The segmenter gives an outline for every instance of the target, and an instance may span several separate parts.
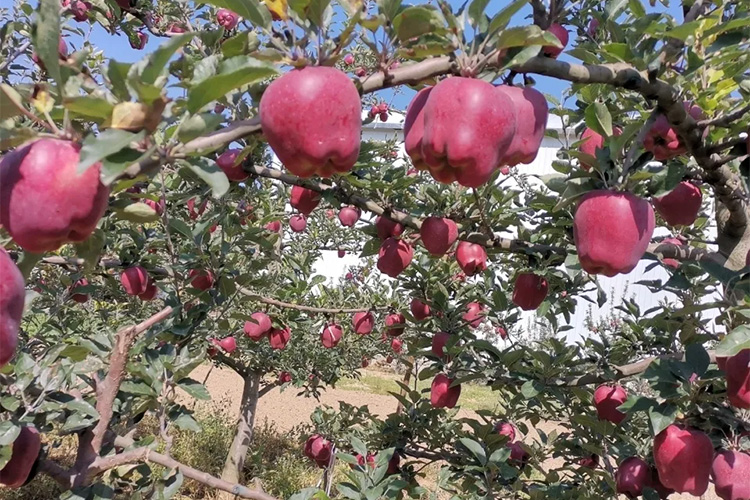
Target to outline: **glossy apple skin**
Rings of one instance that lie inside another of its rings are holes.
[[[378,237],[379,239],[384,240],[390,237],[397,237],[401,235],[404,229],[401,224],[382,216],[377,216],[375,224]]]
[[[495,431],[500,435],[507,436],[509,443],[514,441],[516,437],[516,430],[512,423],[502,421],[495,424]]]
[[[412,260],[413,256],[413,248],[403,240],[391,237],[385,240],[381,246],[378,257],[377,266],[380,271],[392,278],[396,277],[408,267]]]
[[[425,319],[431,316],[431,310],[430,306],[426,304],[417,298],[413,298],[410,304],[410,310],[415,319],[420,321]]]
[[[655,227],[655,215],[650,203],[630,193],[605,190],[597,190],[588,193],[582,197],[575,214],[573,223],[574,239],[582,269],[591,274],[600,274],[610,277],[620,274],[627,274],[635,268],[647,249]]]
[[[299,186],[294,185],[291,190],[290,205],[304,215],[309,216],[312,212],[319,204],[321,200],[321,196],[318,192]]]
[[[309,177],[316,174],[328,178],[336,172],[346,172],[352,169],[359,154],[361,135],[361,105],[359,93],[353,83],[343,72],[331,67],[306,67],[293,70],[273,81],[266,90],[260,100],[260,119],[263,132],[271,147],[285,167],[292,173],[301,177]]]
[[[467,305],[467,311],[462,315],[462,319],[468,323],[471,328],[476,328],[480,325],[484,318],[483,310],[484,308],[482,304],[477,302],[472,302]]]
[[[191,269],[188,275],[191,286],[201,291],[205,291],[213,287],[215,280],[213,273],[209,271],[195,269]]]
[[[403,314],[397,313],[388,314],[385,318],[385,326],[387,327],[386,334],[392,337],[401,335],[404,331],[406,323],[406,320]]]
[[[605,140],[603,136],[589,128],[586,128],[581,137],[581,143],[579,146],[579,151],[595,158],[597,150],[603,149]],[[583,158],[580,162],[583,169],[589,171],[593,165]],[[613,136],[620,136],[622,133],[622,129],[618,127],[613,127]]]
[[[289,223],[290,228],[296,233],[302,232],[306,229],[307,223],[306,219],[304,215],[299,214],[291,217]]]
[[[322,341],[323,346],[329,349],[334,347],[338,344],[342,337],[343,331],[340,325],[336,324],[330,324],[325,326],[320,335],[321,343]]]
[[[324,468],[328,466],[332,453],[332,443],[318,434],[314,434],[309,437],[304,446],[304,453],[308,458],[316,463],[320,468]]]
[[[242,163],[237,161],[241,151],[240,149],[230,149],[221,154],[216,160],[216,164],[225,174],[230,181],[237,182],[242,182],[248,178],[248,174],[244,171]]]
[[[245,335],[254,341],[258,341],[269,334],[272,327],[271,318],[266,314],[262,312],[256,312],[251,315],[251,321],[245,321],[243,329]]]
[[[501,166],[503,156],[510,145],[515,132],[515,120],[512,102],[505,94],[499,91],[491,84],[481,80],[461,77],[453,77],[442,81],[433,88],[424,106],[424,132],[422,140],[422,157],[433,178],[443,183],[457,182],[465,187],[477,187],[487,182],[495,170]]]
[[[147,270],[140,266],[134,266],[124,270],[121,274],[121,283],[124,289],[127,294],[136,296],[145,293],[148,287],[149,281]]]
[[[547,56],[555,59],[563,52],[569,41],[569,33],[563,26],[557,23],[554,23],[548,27],[548,31],[557,37],[563,48],[559,48],[554,46],[543,46],[543,54]]]
[[[24,307],[25,297],[25,285],[23,276],[5,249],[0,247],[0,368],[6,365],[13,357],[18,343],[18,333]]]
[[[456,223],[450,219],[437,217],[429,217],[423,221],[420,231],[422,242],[426,249],[433,255],[444,255],[458,238],[458,229]]]
[[[454,381],[441,372],[432,380],[430,398],[431,404],[434,408],[454,408],[459,398],[461,391],[461,384],[451,388],[450,386]]]
[[[651,467],[645,461],[638,457],[629,457],[621,463],[616,472],[615,477],[616,489],[617,493],[625,494],[629,498],[637,498],[642,494],[645,487],[650,487],[651,483],[652,473]]]
[[[0,472],[0,484],[12,489],[19,488],[26,483],[41,450],[41,438],[36,428],[29,426],[23,426],[16,440],[13,442],[10,459]]]
[[[224,350],[230,354],[235,350],[237,346],[236,341],[233,337],[227,337],[217,342],[217,344]]]
[[[366,335],[372,332],[374,325],[374,317],[372,313],[368,311],[362,311],[354,314],[353,317],[353,328],[355,333],[359,335]]]
[[[487,256],[486,252],[482,246],[477,244],[465,241],[461,241],[458,245],[456,251],[456,260],[463,272],[468,276],[472,276],[487,269]]]
[[[445,347],[451,337],[450,333],[442,332],[438,332],[433,336],[431,346],[431,352],[436,356],[441,359],[449,360],[449,358],[445,352]]]
[[[716,455],[712,463],[711,476],[714,483],[716,495],[723,500],[745,500],[750,499],[750,455],[737,451],[720,450]]]
[[[546,130],[548,115],[548,108],[546,99],[542,93],[530,87],[516,87],[505,85],[497,86],[497,91],[503,93],[509,98],[513,105],[515,121],[515,131],[510,145],[504,155],[502,162],[504,166],[514,166],[521,163],[526,164],[532,163],[536,158]]]
[[[608,385],[601,385],[595,390],[593,398],[594,403],[599,419],[611,422],[617,425],[621,423],[625,418],[626,414],[616,409],[620,406],[627,400],[627,393],[623,387],[619,385],[610,386]]]
[[[289,341],[291,336],[291,332],[289,328],[285,328],[283,329],[272,329],[269,334],[269,342],[272,349],[277,350],[284,350]]]
[[[354,226],[359,219],[361,214],[360,209],[356,207],[343,207],[339,212],[338,217],[340,222],[342,226],[346,227],[350,227]]]
[[[107,207],[109,191],[99,180],[101,164],[96,162],[81,175],[77,173],[80,145],[64,140],[45,138],[27,143],[5,155],[0,163],[0,222],[18,245],[29,252],[40,253],[56,250],[65,243],[83,241],[90,236]]]
[[[726,359],[724,370],[726,375],[727,387],[727,393],[730,404],[737,408],[746,409],[750,409],[750,349],[744,349],[737,354]]]
[[[674,189],[665,195],[652,200],[653,205],[657,213],[671,226],[690,226],[695,222],[702,204],[702,193],[700,188],[689,182],[683,181],[677,185]]]
[[[424,162],[422,150],[424,131],[424,107],[434,87],[425,87],[419,91],[407,107],[404,123],[404,142],[405,150],[411,159],[414,167],[420,170],[429,170],[428,165]]]
[[[669,123],[665,115],[661,113],[656,119],[646,135],[643,144],[645,150],[650,152],[654,155],[654,159],[658,161],[665,161],[684,154],[688,151],[674,129]],[[703,111],[697,106],[695,106],[688,102],[684,102],[685,109],[692,118],[696,120],[701,120],[704,116]],[[709,131],[706,127],[704,135]]]
[[[681,493],[689,493],[696,496],[703,495],[707,489],[714,454],[713,445],[710,438],[704,433],[698,430],[684,427],[673,424],[669,426],[658,435],[654,441],[653,452],[655,465],[662,483],[666,487]]]
[[[512,302],[524,310],[535,310],[540,306],[546,297],[548,292],[548,283],[546,279],[541,276],[531,273],[522,273],[516,277],[512,298]]]
[[[228,9],[220,8],[217,12],[216,17],[217,23],[225,29],[229,31],[233,29],[237,26],[239,20],[239,16],[234,12]]]
[[[153,280],[149,279],[147,283],[146,289],[143,293],[138,295],[139,298],[144,301],[149,301],[154,299],[158,293],[158,289]]]

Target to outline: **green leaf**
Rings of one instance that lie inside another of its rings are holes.
[[[40,0],[38,13],[36,21],[36,28],[33,42],[35,51],[43,63],[46,69],[46,73],[55,81],[59,88],[63,88],[65,82],[62,80],[60,68],[59,49],[59,44],[61,36],[60,24],[61,16],[61,5],[59,0]]]
[[[528,0],[516,0],[503,8],[499,13],[494,16],[489,25],[488,31],[488,35],[492,35],[497,30],[503,29],[507,26],[511,19],[522,7],[526,5]]]
[[[112,86],[111,90],[116,97],[122,101],[126,101],[130,100],[131,96],[127,86],[127,76],[132,65],[129,63],[121,63],[112,59],[109,62],[107,70],[107,76]]]
[[[646,11],[643,5],[640,0],[628,0],[628,3],[632,16],[637,19],[646,16]]]
[[[522,65],[529,60],[537,56],[542,47],[541,45],[535,45],[524,48],[514,56],[512,58],[502,69],[503,70]]]
[[[261,4],[259,0],[204,0],[204,3],[231,10],[249,21],[256,26],[264,28],[270,28],[272,19],[271,15],[267,8]]]
[[[392,21],[398,14],[402,9],[402,5],[401,0],[377,0],[377,4],[380,12],[385,18]]]
[[[185,143],[208,132],[214,131],[222,122],[223,118],[220,114],[210,113],[203,113],[192,116],[180,124],[177,132],[177,136],[180,141]]]
[[[217,75],[207,78],[191,88],[188,95],[187,108],[192,114],[210,102],[219,99],[229,92],[243,86],[261,81],[277,74],[277,71],[273,65],[244,56],[239,56],[220,62]]]
[[[159,216],[157,212],[147,204],[141,202],[137,202],[128,205],[121,209],[115,209],[116,212],[119,218],[129,221],[142,223],[149,222],[153,222],[159,219]]]
[[[750,349],[750,327],[744,325],[740,325],[725,336],[717,346],[715,351],[717,356],[726,357],[733,356],[745,349]]]
[[[201,432],[201,427],[192,416],[186,413],[183,413],[173,420],[172,424],[180,429],[185,430],[189,430],[195,432]]]
[[[471,26],[477,26],[485,16],[484,10],[485,11],[490,0],[472,0],[468,8],[468,15]]]
[[[212,188],[212,196],[217,199],[220,198],[229,190],[230,184],[228,179],[222,170],[212,160],[205,158],[196,158],[189,162],[185,162],[186,166],[209,186]]]
[[[405,9],[393,18],[393,26],[400,41],[406,41],[430,33],[440,33],[445,31],[445,23],[444,19],[438,10],[432,7],[426,6],[412,6]]]
[[[496,44],[497,48],[526,47],[536,45],[554,45],[562,47],[559,40],[555,36],[544,31],[536,25],[528,25],[530,26],[515,27],[504,30],[499,36]]]
[[[102,159],[101,180],[104,185],[111,185],[114,181],[118,179],[122,172],[130,166],[151,157],[158,147],[155,143],[154,145],[144,152],[137,151],[129,148],[123,149]]]
[[[104,99],[99,97],[89,96],[81,96],[63,100],[63,106],[74,114],[95,119],[101,119],[105,120],[110,118],[115,105]]]
[[[256,32],[252,31],[250,32],[243,32],[224,41],[221,45],[221,51],[225,58],[229,58],[250,53],[258,49],[260,43]]]
[[[15,441],[19,434],[21,429],[11,421],[4,421],[0,423],[0,446],[9,446]]]
[[[22,109],[24,109],[21,95],[9,85],[5,84],[0,84],[0,120],[5,120],[20,115]]]
[[[474,440],[467,438],[460,438],[459,441],[461,445],[462,445],[474,455],[480,463],[481,465],[485,465],[487,462],[487,458],[486,453],[482,445],[478,442]]]
[[[129,80],[133,80],[134,76],[134,71],[139,74],[136,77],[137,81],[147,85],[153,85],[160,76],[169,61],[178,49],[190,42],[195,35],[193,31],[172,37],[164,43],[155,51],[131,67],[128,76]]]
[[[367,455],[367,448],[363,441],[356,436],[352,436],[351,440],[352,448],[354,451],[364,457]]]
[[[149,396],[154,396],[156,395],[152,387],[147,384],[143,382],[124,381],[120,386],[120,390],[133,394]]]
[[[613,135],[612,126],[612,120],[608,108],[603,103],[597,102],[588,106],[585,111],[585,121],[587,126],[591,129],[605,137],[609,137]]]
[[[690,344],[685,349],[686,362],[690,367],[694,373],[701,377],[707,370],[710,364],[710,357],[704,347],[699,344]]]
[[[661,403],[658,407],[650,408],[648,412],[652,431],[655,436],[665,429],[675,421],[677,415],[678,409],[677,407],[665,403]]]
[[[193,239],[192,231],[188,225],[183,221],[179,219],[174,218],[170,218],[168,227],[170,231],[174,231],[179,233],[185,237],[191,240]]]
[[[521,390],[522,395],[528,399],[534,398],[536,396],[545,388],[542,383],[536,380],[529,380],[522,385]]]
[[[118,152],[127,147],[130,143],[139,141],[145,137],[146,132],[142,131],[137,133],[132,133],[124,130],[114,129],[108,129],[97,136],[93,134],[88,135],[84,141],[80,153],[80,157],[77,171],[79,175],[86,171],[90,166],[108,156]]]
[[[196,399],[201,400],[210,400],[211,397],[206,387],[202,384],[190,378],[184,378],[177,383],[178,387],[183,390],[191,396]]]

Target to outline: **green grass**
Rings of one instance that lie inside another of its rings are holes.
[[[337,383],[337,387],[344,390],[364,392],[381,395],[387,395],[391,392],[399,392],[399,387],[395,382],[402,379],[401,375],[376,372],[363,371],[361,378],[344,378]],[[463,408],[471,410],[494,410],[498,401],[498,395],[492,391],[490,387],[471,384],[463,384],[459,404]],[[417,385],[418,390],[429,390],[431,379],[419,381]],[[409,384],[413,389],[413,379]]]

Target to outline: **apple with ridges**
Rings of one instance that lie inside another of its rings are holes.
[[[454,381],[445,374],[440,373],[435,376],[431,385],[430,399],[431,405],[435,408],[453,408],[457,404],[461,391],[461,385],[459,384],[453,387],[450,386]]]
[[[582,269],[591,274],[600,274],[610,277],[620,274],[626,274],[633,270],[646,251],[655,227],[655,215],[650,203],[630,193],[605,190],[596,190],[588,193],[581,198],[573,220],[574,239]]]
[[[18,343],[18,333],[24,308],[25,296],[25,284],[22,274],[4,248],[0,248],[0,368],[6,365],[13,357]]]
[[[422,150],[424,131],[424,107],[429,97],[433,87],[426,87],[421,89],[408,105],[404,121],[404,143],[405,151],[411,159],[414,167],[420,170],[428,170],[429,168],[423,160]]]
[[[673,190],[663,196],[654,198],[652,202],[657,213],[671,226],[690,226],[695,222],[702,204],[702,193],[699,187],[687,181],[682,181]]]
[[[20,247],[32,253],[42,253],[56,250],[65,243],[85,241],[95,229],[107,206],[109,191],[100,181],[101,163],[95,163],[79,176],[80,145],[73,142],[49,138],[30,141],[4,156],[0,162],[0,223]]]
[[[462,319],[472,328],[476,328],[480,325],[484,318],[484,313],[483,315],[484,306],[480,303],[476,302],[472,302],[467,304],[467,308],[466,312],[462,315]]]
[[[744,349],[737,354],[726,359],[724,369],[726,377],[727,387],[727,394],[730,404],[736,408],[745,409],[750,409],[750,349]]]
[[[309,437],[304,446],[304,453],[309,459],[313,461],[321,468],[325,468],[329,465],[332,454],[332,443],[323,437],[317,434],[314,434]]]
[[[653,452],[655,465],[662,483],[665,487],[673,489],[677,492],[688,493],[697,496],[703,495],[707,490],[714,453],[713,445],[710,438],[700,430],[672,424],[657,435],[654,441]]]
[[[500,435],[507,437],[509,443],[514,441],[516,436],[516,430],[512,423],[501,421],[496,423],[494,427],[495,431]]]
[[[522,468],[526,466],[530,458],[529,454],[523,446],[521,442],[515,441],[507,444],[511,451],[509,459],[509,463],[517,466]]]
[[[213,287],[215,280],[213,273],[210,271],[195,269],[189,270],[188,278],[192,287],[197,289],[201,291],[205,291],[210,289]]]
[[[448,361],[450,358],[445,352],[445,347],[452,336],[446,332],[438,332],[433,336],[431,346],[431,350],[434,355],[440,359]]]
[[[686,153],[687,149],[682,142],[676,131],[671,125],[664,114],[659,114],[650,128],[645,137],[643,143],[644,149],[652,153],[655,160],[660,161],[668,160]],[[701,120],[704,115],[700,108],[688,102],[683,103],[686,112],[695,120]],[[704,131],[704,136],[708,131],[708,127]]]
[[[549,27],[547,31],[553,35],[559,40],[562,47],[558,47],[550,45],[543,47],[543,54],[552,58],[557,58],[563,51],[567,45],[569,40],[569,33],[563,26],[557,23],[552,23]]]
[[[378,216],[375,222],[378,238],[384,240],[390,237],[397,237],[401,235],[404,229],[402,225],[386,217]]]
[[[285,328],[283,329],[272,329],[269,334],[269,342],[272,349],[277,350],[283,350],[286,346],[290,340],[291,332],[289,328]]]
[[[148,34],[141,31],[135,33],[129,37],[129,42],[132,49],[138,50],[142,50],[145,46],[149,39]]]
[[[150,279],[147,270],[140,266],[134,266],[124,270],[120,276],[120,280],[125,292],[129,295],[137,296],[146,292]]]
[[[230,149],[221,154],[216,160],[216,164],[225,174],[230,181],[241,182],[247,179],[249,174],[243,170],[242,162],[238,160],[241,150],[237,149]]]
[[[420,229],[420,233],[423,245],[433,255],[444,255],[458,238],[458,228],[455,222],[447,218],[433,217],[428,217],[423,222]]]
[[[390,313],[385,318],[386,334],[393,337],[401,335],[404,332],[406,320],[403,314],[397,313]]]
[[[287,372],[288,371],[284,371],[279,374],[278,379],[278,383],[283,384],[284,384],[292,382],[292,378],[291,373]]]
[[[343,207],[339,212],[338,217],[340,222],[342,226],[346,227],[350,227],[354,226],[359,219],[361,214],[359,207]]]
[[[391,344],[391,348],[394,353],[399,354],[402,352],[403,342],[404,341],[399,338],[392,338],[390,344]]]
[[[663,264],[673,269],[676,269],[680,267],[680,263],[678,260],[671,258],[663,258],[662,260]],[[683,246],[683,242],[679,239],[675,238],[666,238],[660,242],[663,244],[673,244],[677,246]]]
[[[217,10],[216,19],[218,25],[222,26],[225,30],[229,31],[235,28],[239,21],[239,16],[234,12],[228,9],[221,8]]]
[[[353,317],[353,328],[355,333],[361,335],[366,335],[372,332],[374,325],[374,318],[373,314],[369,311],[362,311],[354,314]]]
[[[616,493],[624,494],[629,498],[636,498],[642,495],[644,488],[651,486],[652,471],[650,466],[645,461],[638,457],[628,457],[619,466],[615,474]]]
[[[456,259],[459,266],[467,276],[472,276],[487,269],[487,255],[485,249],[480,245],[471,242],[461,241],[456,250]]]
[[[716,455],[712,463],[711,475],[715,488],[716,495],[723,500],[746,500],[750,499],[750,455],[739,451],[721,450]]]
[[[144,301],[149,301],[154,299],[158,293],[158,289],[154,281],[149,277],[147,284],[146,290],[141,294],[138,295],[139,298]]]
[[[81,287],[85,287],[89,285],[88,279],[82,278],[74,283],[69,289],[70,297],[72,300],[78,303],[86,303],[89,299],[89,295],[84,293],[77,292],[77,289]]]
[[[515,281],[512,298],[512,302],[524,310],[535,310],[540,306],[546,297],[548,292],[548,285],[547,281],[544,277],[531,273],[523,273],[518,275]]]
[[[279,233],[281,230],[281,223],[279,220],[275,220],[267,223],[264,227],[267,230],[272,232]]]
[[[601,385],[595,390],[593,398],[594,403],[599,419],[611,422],[615,424],[619,424],[625,419],[626,414],[617,409],[628,399],[627,391],[621,386],[616,384],[614,385]]]
[[[309,177],[316,174],[325,177],[351,170],[359,154],[361,135],[361,104],[359,92],[351,80],[342,72],[334,68],[318,66],[292,70],[271,83],[261,97],[259,108],[262,131],[270,146],[287,169],[299,177]]]
[[[531,164],[536,158],[546,131],[548,116],[548,108],[546,99],[542,93],[530,87],[516,87],[504,85],[497,86],[497,91],[505,94],[513,104],[515,123],[515,133],[510,144],[502,159],[503,166],[514,166],[520,163]]]
[[[377,267],[381,272],[392,278],[396,277],[408,267],[412,260],[414,254],[413,247],[403,240],[391,237],[386,239],[381,246],[378,256]]]

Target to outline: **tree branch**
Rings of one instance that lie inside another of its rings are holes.
[[[245,296],[251,299],[265,304],[272,305],[284,308],[317,313],[335,314],[344,313],[355,313],[379,309],[374,307],[348,308],[321,308],[289,303],[270,298],[264,297],[249,290],[242,287],[238,287],[238,291]]]
[[[749,104],[727,114],[718,116],[713,118],[699,121],[697,125],[702,128],[705,128],[709,126],[722,127],[728,127],[734,122],[743,117],[750,109],[750,104]]]

